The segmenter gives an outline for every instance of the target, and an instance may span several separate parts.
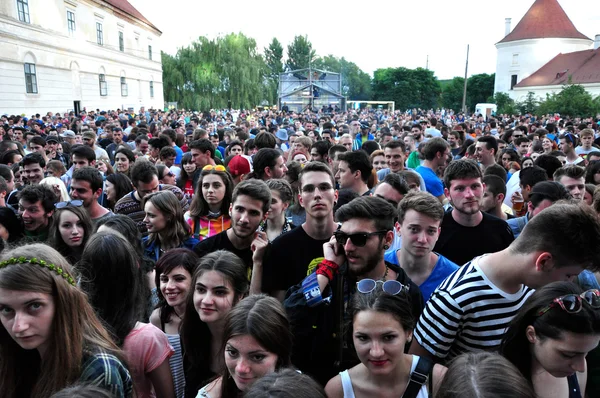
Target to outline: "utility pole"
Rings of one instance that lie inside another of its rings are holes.
[[[462,108],[462,112],[466,114],[466,105],[467,85],[468,63],[469,55],[469,44],[467,47],[466,65],[465,68],[464,87],[463,91]]]
[[[429,56],[427,55],[426,65],[426,69],[428,70],[429,60]]]

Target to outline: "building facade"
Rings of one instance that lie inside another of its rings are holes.
[[[164,108],[160,43],[161,32],[125,0],[2,0],[0,4],[0,114],[28,114],[98,109],[102,110],[115,109]]]

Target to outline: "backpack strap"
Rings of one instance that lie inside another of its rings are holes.
[[[427,382],[434,365],[433,361],[427,358],[419,357],[415,370],[411,373],[409,383],[402,397],[403,398],[416,398],[423,385]]]

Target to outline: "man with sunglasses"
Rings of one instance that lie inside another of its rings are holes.
[[[341,370],[349,368],[359,363],[349,343],[352,337],[343,332],[344,321],[347,320],[348,310],[345,305],[353,294],[363,294],[372,291],[377,283],[383,283],[383,289],[388,294],[406,294],[410,295],[413,314],[417,316],[421,313],[423,306],[423,298],[419,289],[400,267],[384,261],[384,252],[389,246],[393,238],[393,228],[395,213],[394,207],[383,199],[375,197],[360,197],[339,208],[335,216],[342,224],[331,239],[323,245],[324,259],[317,264],[316,271],[288,291],[284,304],[293,328],[295,339],[292,361],[298,368],[314,377],[323,384]]]
[[[514,316],[525,302],[533,290],[555,281],[571,280],[585,269],[595,272],[600,270],[600,221],[594,211],[588,206],[570,203],[557,203],[545,209],[531,219],[517,239],[508,247],[501,251],[477,257],[454,272],[436,289],[427,304],[417,324],[414,334],[416,340],[409,351],[416,355],[429,357],[439,362],[447,361],[465,352],[479,350],[498,350],[506,329]]]

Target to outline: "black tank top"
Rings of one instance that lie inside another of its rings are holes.
[[[582,398],[581,392],[576,373],[573,374],[567,377],[568,382],[569,394],[569,398]]]

